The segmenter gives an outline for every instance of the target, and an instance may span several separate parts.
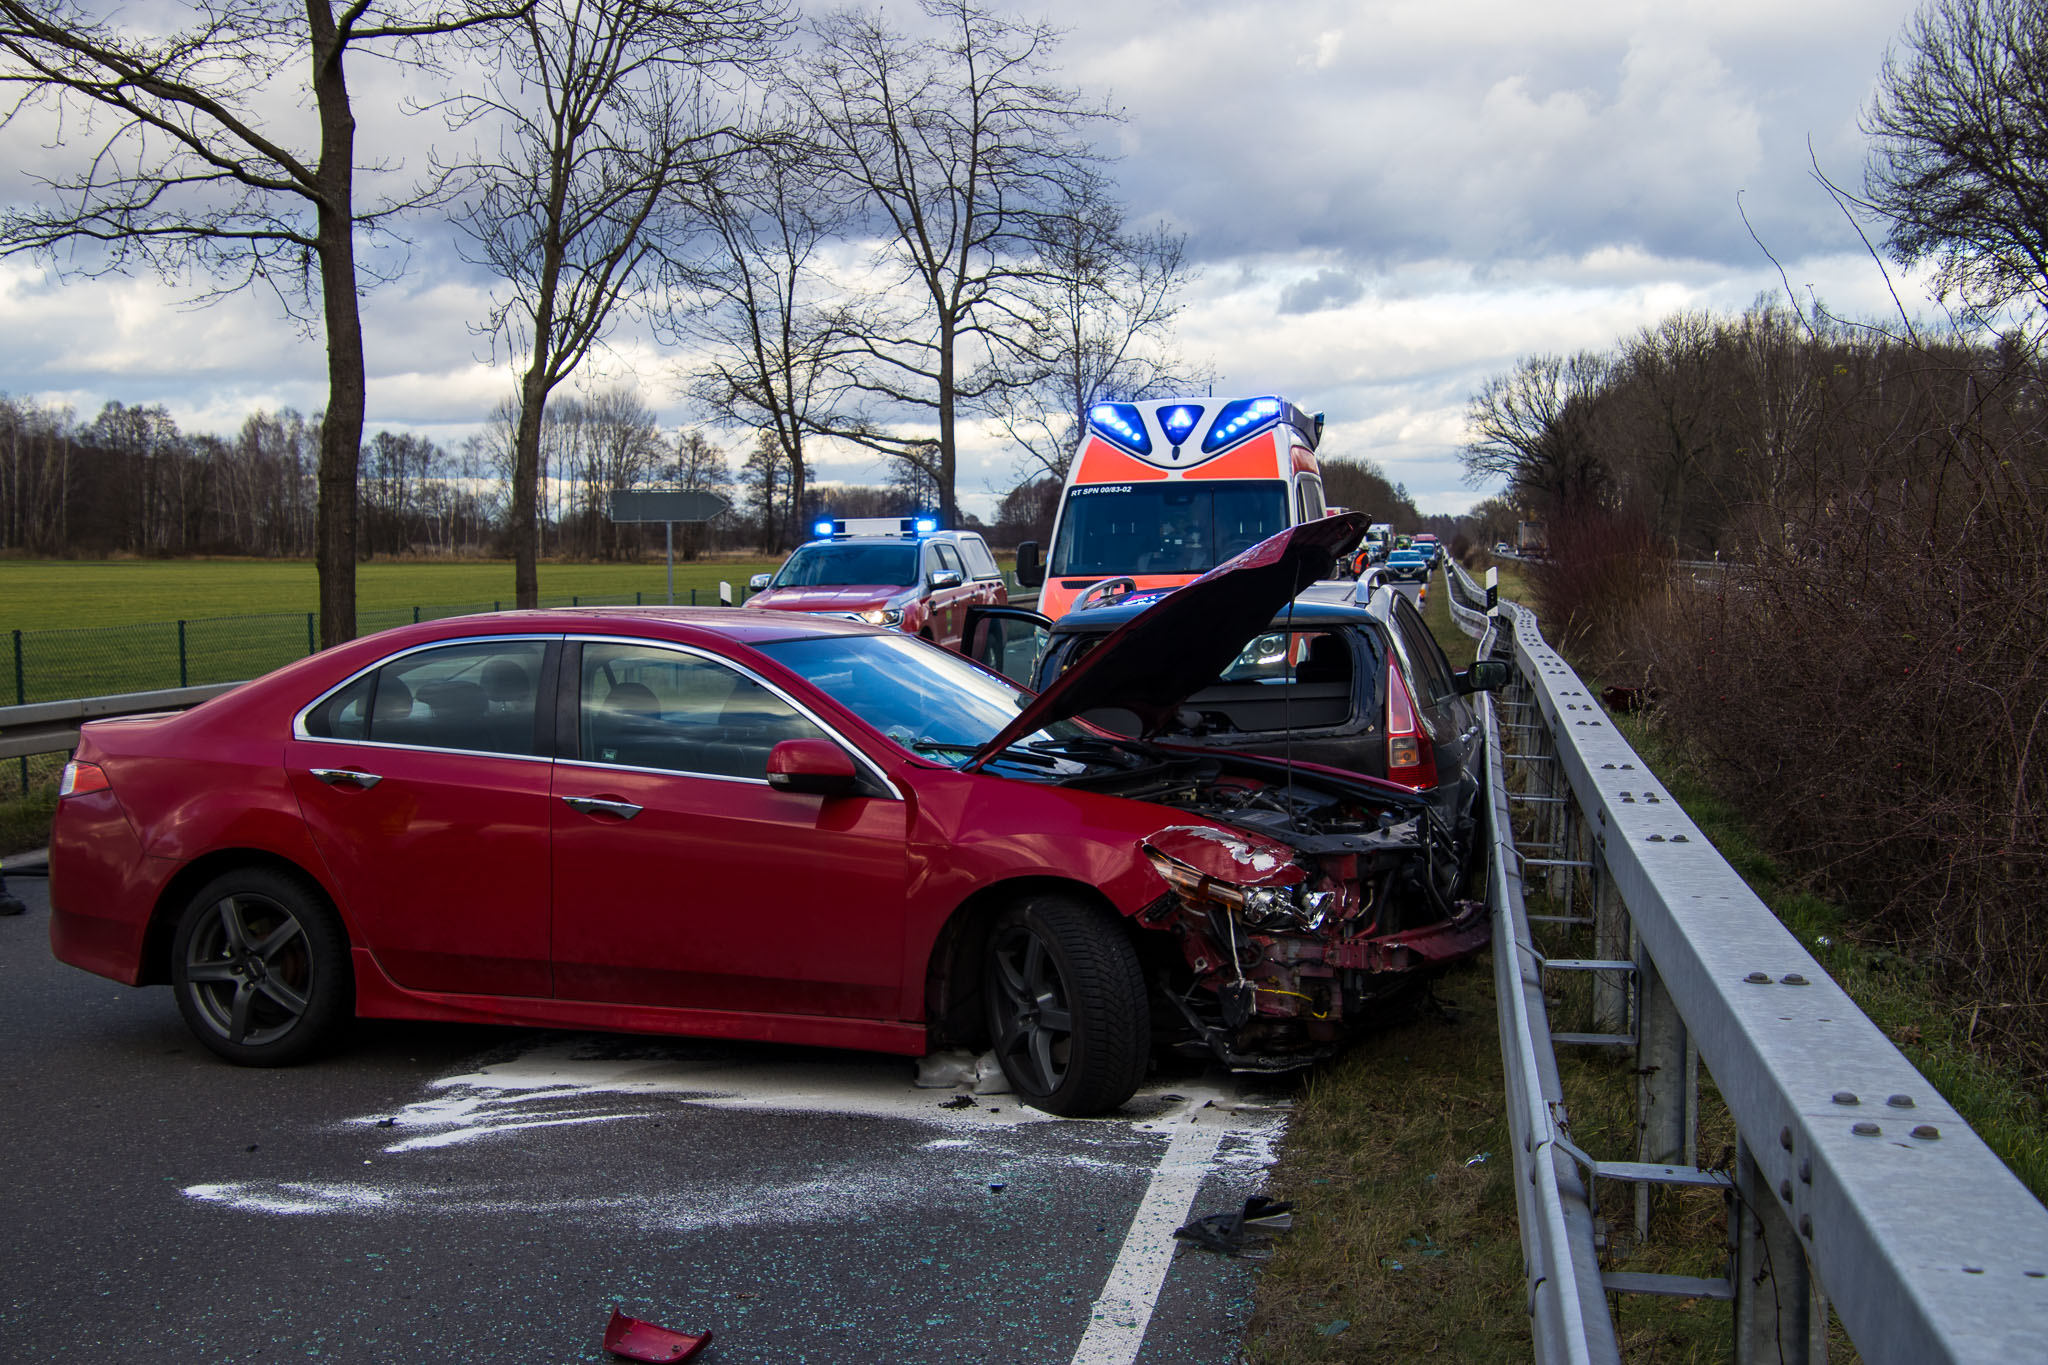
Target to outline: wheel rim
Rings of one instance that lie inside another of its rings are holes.
[[[312,978],[312,956],[304,927],[286,906],[268,897],[248,893],[222,898],[207,912],[188,942],[184,965],[186,989],[199,1014],[213,1031],[236,1045],[260,1046],[283,1039],[299,1022],[308,1008]]]
[[[1003,1006],[997,1024],[996,1052],[1011,1080],[1027,1093],[1046,1095],[1057,1090],[1067,1074],[1071,1058],[1073,1023],[1066,985],[1046,942],[1026,926],[1014,926],[1001,933],[993,949],[994,985]]]

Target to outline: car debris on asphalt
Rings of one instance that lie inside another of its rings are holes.
[[[1242,1256],[1248,1242],[1292,1229],[1292,1203],[1255,1196],[1246,1199],[1240,1210],[1204,1215],[1176,1229],[1172,1235],[1199,1248],[1233,1257]]]
[[[608,1353],[627,1359],[664,1365],[693,1359],[712,1340],[712,1333],[685,1334],[627,1315],[614,1308],[604,1333],[603,1346]]]

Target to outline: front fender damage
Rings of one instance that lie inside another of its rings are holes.
[[[1209,1054],[1242,1070],[1285,1071],[1320,1060],[1372,1018],[1376,1005],[1487,946],[1491,926],[1482,903],[1445,900],[1434,872],[1442,838],[1426,814],[1372,828],[1282,841],[1291,833],[1176,824],[1143,840],[1142,849],[1170,890],[1134,916],[1140,927],[1173,935],[1180,952],[1159,986],[1186,1027],[1181,1050]]]

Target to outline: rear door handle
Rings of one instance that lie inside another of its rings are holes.
[[[366,789],[372,788],[383,780],[381,775],[348,769],[315,768],[310,770],[311,774],[324,783],[331,786],[344,785],[353,785]]]
[[[561,799],[574,810],[588,814],[602,812],[618,816],[623,819],[631,819],[644,808],[629,802],[590,797],[565,796]]]

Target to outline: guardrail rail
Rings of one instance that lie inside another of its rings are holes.
[[[1485,705],[1495,852],[1491,880],[1499,1009],[1535,1356],[1540,1363],[1619,1360],[1607,1294],[1651,1292],[1733,1300],[1738,1365],[1824,1361],[1830,1305],[1862,1358],[1877,1365],[2048,1360],[2048,1213],[1728,865],[1622,737],[1576,673],[1541,636],[1534,613],[1509,603],[1489,618],[1481,589],[1448,561],[1444,573],[1453,619],[1496,655],[1512,654],[1518,681]],[[1603,1268],[1601,1194],[1631,1184],[1636,1237],[1648,1237],[1651,1189],[1664,1184],[1720,1188],[1731,1211],[1731,1260],[1724,1278],[1660,1276]],[[1574,1145],[1553,1051],[1557,1045],[1632,1049],[1636,1059],[1639,1146],[1623,1160],[1594,1157]],[[1699,1070],[1710,1073],[1740,1134],[1732,1171],[1700,1170],[1695,1146]],[[1545,999],[1570,972],[1589,976],[1593,1033],[1552,1032]],[[1531,923],[1592,931],[1592,957],[1545,957]],[[1525,879],[1547,892],[1546,914],[1528,913]]]

